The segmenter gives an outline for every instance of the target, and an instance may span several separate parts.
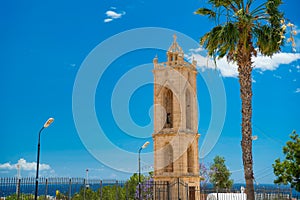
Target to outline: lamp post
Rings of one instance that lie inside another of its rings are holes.
[[[255,141],[258,140],[258,136],[256,135],[252,135],[251,139],[253,140],[251,141]],[[253,174],[254,183],[255,182],[258,186],[258,183],[255,178]]]
[[[87,168],[86,171],[86,176],[84,190],[84,200],[87,198],[85,198],[86,196],[86,191],[89,187],[88,182],[88,174],[89,170]]]
[[[138,160],[139,174],[138,180],[139,182],[139,200],[141,200],[141,173],[140,160],[140,156],[141,150],[146,148],[149,144],[150,142],[148,141],[144,143],[143,146],[141,146],[138,152]]]
[[[89,188],[88,178],[88,174],[89,170],[87,168],[86,171],[86,183],[85,187],[88,188]]]
[[[54,118],[49,118],[45,123],[41,129],[40,130],[38,134],[38,142],[37,157],[36,175],[35,191],[35,198],[33,199],[37,200],[38,192],[38,186],[39,170],[39,165],[40,149],[40,137],[41,133],[43,130],[44,129],[50,126],[50,125],[54,120]]]

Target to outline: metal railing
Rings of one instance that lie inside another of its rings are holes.
[[[125,181],[111,180],[94,180],[96,179],[87,180],[83,178],[39,178],[39,184],[38,193],[39,199],[53,199],[58,196],[62,199],[71,199],[82,191],[87,194],[80,195],[84,197],[87,196],[89,191],[97,193],[99,197],[104,195],[103,188],[111,187],[115,187],[115,193],[117,194],[119,188],[124,188],[125,184]],[[33,197],[35,186],[35,178],[30,177],[24,178],[19,179],[14,177],[8,178],[0,178],[0,199],[5,197],[12,196],[12,199],[33,199]],[[118,199],[118,195],[116,195],[116,199]]]
[[[55,199],[68,200],[131,200],[138,199],[139,194],[138,185],[132,185],[127,181],[109,180],[91,179],[87,180],[83,178],[39,178],[39,183],[38,192],[39,200],[53,200]],[[185,183],[178,179],[173,182],[155,182],[151,179],[146,181],[141,184],[141,199],[146,200],[195,200],[246,200],[246,195],[241,193],[240,188],[242,186],[236,186],[229,190],[215,189],[211,187],[203,187],[199,190],[189,186]],[[4,199],[15,200],[24,199],[29,200],[34,198],[35,182],[35,178],[20,178],[10,177],[8,178],[0,178],[0,200]],[[280,200],[295,199],[300,200],[300,194],[287,187],[255,187],[255,200]]]

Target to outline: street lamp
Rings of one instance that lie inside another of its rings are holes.
[[[251,141],[255,141],[258,140],[258,136],[256,135],[252,135],[251,139],[253,140]],[[258,185],[258,183],[254,177],[253,175],[253,178],[256,184]]]
[[[150,142],[148,141],[144,143],[143,146],[141,146],[138,152],[138,160],[139,174],[139,181],[138,179],[139,183],[139,200],[141,200],[141,173],[140,160],[140,156],[141,150],[146,148],[149,144]]]
[[[250,138],[252,138],[252,141],[254,141],[258,139],[258,136],[256,135],[254,135]]]
[[[40,137],[41,133],[45,127],[46,128],[50,126],[50,125],[54,120],[54,118],[49,118],[45,123],[41,129],[40,130],[38,134],[38,143],[37,158],[36,176],[35,191],[35,198],[33,199],[37,200],[38,192],[38,186],[39,170],[39,165],[40,149]]]
[[[89,170],[87,168],[86,171],[86,182],[85,187],[88,188],[89,188],[88,179],[88,174]]]

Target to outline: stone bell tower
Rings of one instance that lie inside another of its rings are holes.
[[[184,53],[182,49],[178,44],[174,34],[174,40],[167,52],[167,61],[159,63],[156,56],[153,61],[154,67],[153,71],[154,77],[154,132],[152,136],[154,144],[154,181],[167,183],[168,187],[167,189],[170,196],[167,197],[166,194],[160,195],[158,190],[166,190],[166,188],[155,188],[155,200],[159,194],[161,199],[175,199],[188,200],[199,199],[200,181],[199,170],[198,147],[198,141],[199,137],[198,130],[198,117],[196,83],[196,77],[197,73],[195,60],[192,64],[184,61]]]

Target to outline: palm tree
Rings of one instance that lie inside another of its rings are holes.
[[[242,103],[242,139],[241,143],[242,149],[242,156],[244,168],[244,174],[246,182],[246,191],[248,200],[254,200],[254,191],[253,182],[254,176],[253,171],[252,148],[252,124],[251,120],[252,116],[252,57],[257,55],[258,52],[265,56],[270,56],[279,51],[284,42],[284,37],[286,26],[284,21],[283,14],[278,8],[282,4],[282,0],[268,0],[252,9],[255,0],[207,0],[212,9],[203,8],[198,9],[195,14],[205,15],[212,19],[214,19],[217,25],[209,32],[204,35],[200,40],[200,44],[204,46],[207,50],[209,55],[213,57],[215,62],[217,58],[227,57],[228,61],[236,62],[238,66],[240,90],[240,95]]]

